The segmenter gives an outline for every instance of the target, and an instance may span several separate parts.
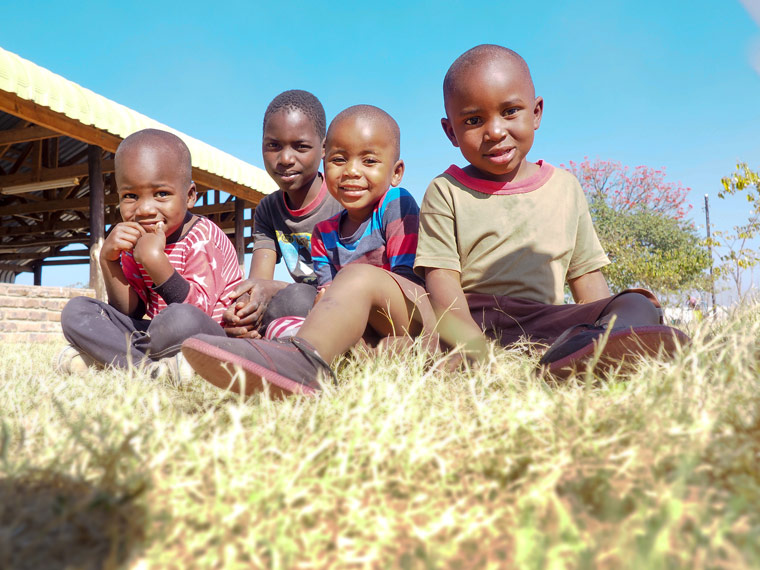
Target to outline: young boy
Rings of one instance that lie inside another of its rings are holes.
[[[616,362],[635,353],[656,353],[662,345],[668,352],[687,337],[677,330],[660,325],[659,305],[650,291],[628,290],[612,298],[600,268],[609,263],[596,235],[582,190],[574,176],[541,161],[534,163],[526,159],[542,117],[543,99],[536,96],[528,66],[518,54],[499,45],[480,45],[464,53],[450,66],[443,85],[446,116],[440,121],[447,137],[469,163],[463,170],[453,165],[429,185],[421,207],[420,236],[414,270],[424,276],[433,307],[440,318],[439,333],[448,345],[464,345],[474,358],[484,355],[486,335],[507,346],[523,338],[553,345],[540,362],[556,375],[565,375],[593,356],[595,344],[615,317],[602,360]],[[565,281],[577,304],[562,305]]]
[[[417,334],[434,326],[434,316],[421,283],[412,270],[417,238],[418,208],[410,194],[396,187],[402,179],[405,164],[399,158],[400,135],[398,125],[387,113],[375,107],[361,105],[346,109],[332,121],[326,137],[325,173],[328,190],[345,208],[342,213],[317,225],[313,246],[313,255],[321,283],[328,286],[323,297],[310,312],[297,336],[274,340],[228,339],[199,334],[183,343],[183,354],[198,373],[216,386],[252,393],[263,389],[263,379],[271,383],[271,394],[278,396],[291,393],[311,393],[319,388],[318,377],[332,374],[328,362],[355,344],[368,327],[380,335]],[[235,367],[243,370],[243,383],[235,378]]]
[[[88,364],[109,365],[121,369],[150,366],[150,373],[176,375],[181,372],[178,359],[166,360],[179,353],[181,342],[193,334],[203,332],[224,337],[221,321],[224,310],[230,304],[229,295],[242,276],[233,245],[224,233],[210,220],[187,212],[196,202],[196,188],[191,178],[191,162],[189,150],[182,140],[170,133],[153,129],[146,129],[130,135],[119,145],[115,157],[115,173],[122,221],[111,229],[100,251],[100,261],[108,297],[108,303],[85,297],[74,298],[64,308],[61,319],[64,336],[72,344],[59,357],[58,368],[64,372],[76,371]]]
[[[266,109],[263,121],[262,153],[266,170],[280,189],[261,200],[254,212],[253,254],[249,279],[242,282],[232,293],[232,298],[237,300],[225,314],[227,335],[255,338],[261,336],[271,321],[286,315],[305,317],[313,305],[317,290],[310,249],[312,231],[315,224],[340,212],[341,206],[328,192],[319,170],[324,154],[324,143],[326,123],[324,110],[318,99],[310,93],[302,90],[290,90],[277,95]],[[273,280],[275,265],[282,259],[295,283],[290,284]]]

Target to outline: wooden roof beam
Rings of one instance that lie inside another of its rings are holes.
[[[12,264],[0,263],[0,271],[21,272],[32,272],[34,271],[32,267]]]
[[[0,176],[0,189],[5,187],[14,186],[39,182],[45,182],[73,178],[78,178],[88,176],[88,163],[83,163],[69,166],[54,168],[41,168],[39,175],[28,173],[16,174]],[[103,171],[109,173],[114,171],[114,161],[111,160],[107,161],[103,161]]]
[[[17,128],[5,130],[0,130],[0,146],[29,142],[61,136],[58,132],[44,127],[36,126],[25,128]]]
[[[70,137],[114,152],[121,141],[121,138],[90,125],[85,125],[64,115],[30,101],[22,98],[15,94],[0,90],[0,109],[20,118]]]
[[[15,240],[13,241],[0,242],[0,251],[9,249],[18,250],[22,248],[34,248],[70,245],[76,243],[88,244],[89,234],[82,234],[57,238],[55,237],[26,241]]]

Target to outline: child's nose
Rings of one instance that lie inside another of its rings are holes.
[[[284,148],[279,156],[279,162],[283,165],[289,166],[295,164],[294,154],[293,150],[288,148]]]
[[[504,138],[506,134],[506,126],[500,117],[492,120],[486,125],[486,129],[484,135],[486,139],[492,141],[496,140],[500,140]]]
[[[147,216],[152,215],[155,211],[155,202],[151,199],[145,199],[139,201],[137,205],[136,212],[136,216]]]
[[[361,174],[359,168],[359,161],[353,160],[347,163],[345,171],[346,174],[353,177],[360,176]]]

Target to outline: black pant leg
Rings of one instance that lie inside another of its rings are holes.
[[[141,365],[146,356],[145,351],[140,349],[140,340],[145,337],[150,321],[131,318],[104,302],[87,297],[75,297],[66,304],[61,315],[61,325],[67,341],[99,363],[125,369],[132,365]]]
[[[271,300],[263,316],[259,331],[263,334],[269,324],[274,320],[281,317],[290,316],[306,317],[313,306],[315,298],[317,294],[317,288],[311,285],[300,283],[292,283],[274,295]]]
[[[196,306],[182,303],[176,303],[168,306],[152,319],[147,331],[145,351],[152,360],[173,356],[179,352],[183,341],[197,334],[205,334],[221,336],[227,336],[219,323]]]

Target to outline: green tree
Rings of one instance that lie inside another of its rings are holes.
[[[690,289],[703,288],[706,283],[706,272],[710,263],[708,251],[694,227],[688,223],[648,209],[629,211],[615,210],[603,200],[593,199],[589,205],[600,240],[612,263],[602,270],[613,291],[634,287],[644,287],[665,295],[674,295]]]
[[[617,162],[596,160],[592,162],[586,158],[582,163],[571,162],[568,168],[579,180],[589,201],[590,212],[601,242],[612,263],[603,271],[613,291],[634,287],[645,287],[665,296],[678,294],[687,290],[704,287],[707,282],[706,272],[710,264],[709,254],[705,244],[692,224],[684,219],[689,206],[685,199],[690,188],[665,180],[665,170],[639,166],[629,173],[629,168]]]

